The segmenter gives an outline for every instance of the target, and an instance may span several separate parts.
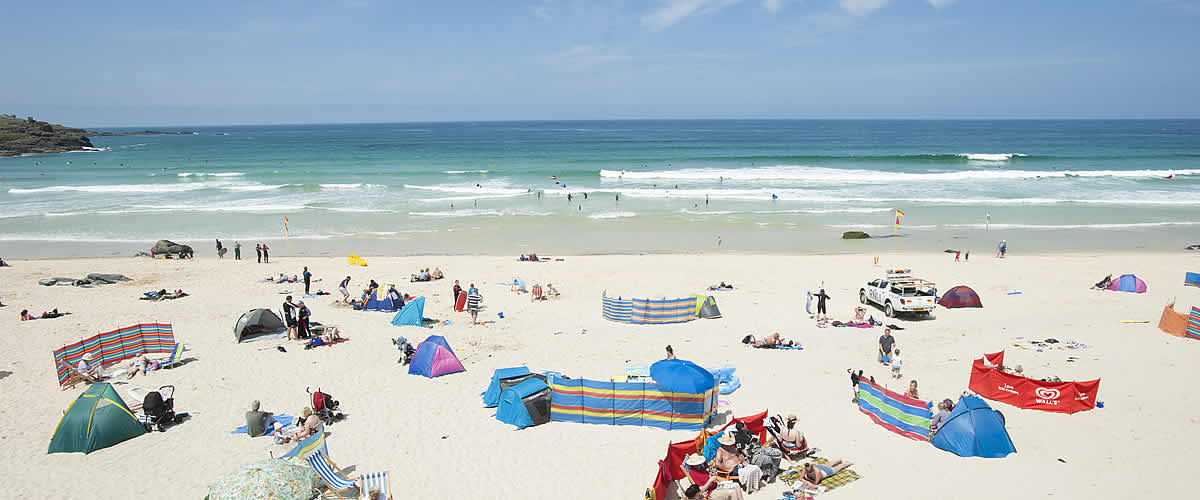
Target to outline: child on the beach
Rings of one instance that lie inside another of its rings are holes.
[[[902,362],[900,356],[900,351],[898,348],[894,350],[894,355],[891,359],[891,363],[892,377],[898,379],[902,378],[901,372],[901,368]]]

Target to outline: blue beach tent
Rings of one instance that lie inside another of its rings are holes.
[[[495,370],[490,383],[486,391],[481,394],[484,406],[487,407],[497,407],[503,388],[501,386],[501,381],[510,381],[516,379],[520,379],[517,383],[531,377],[524,377],[532,374],[527,367],[521,366],[520,367],[502,368]]]
[[[401,309],[393,318],[391,322],[394,326],[422,326],[424,305],[426,299],[422,296],[412,300]]]
[[[378,289],[373,293],[363,295],[363,311],[373,311],[392,312],[400,309],[401,305],[392,300],[387,294],[386,290]]]
[[[1017,451],[1005,427],[1005,419],[999,411],[993,409],[980,397],[968,396],[960,399],[948,419],[930,440],[934,446],[963,457],[1002,458]]]
[[[504,390],[500,397],[496,418],[502,422],[514,425],[519,429],[542,424],[550,421],[550,413],[551,391],[548,385],[540,379],[532,378]]]

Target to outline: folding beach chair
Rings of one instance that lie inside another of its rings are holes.
[[[159,363],[160,368],[170,368],[181,361],[185,349],[185,345],[180,343],[176,343],[168,359]]]
[[[359,498],[366,498],[371,488],[379,487],[381,491],[386,493],[386,498],[391,500],[390,483],[387,472],[364,474],[354,480],[345,478],[341,470],[335,464],[328,460],[327,456],[323,451],[318,451],[305,458],[317,473],[322,483],[340,499],[345,499],[340,492],[356,487],[359,491]]]

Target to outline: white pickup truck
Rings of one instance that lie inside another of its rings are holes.
[[[936,290],[935,283],[918,278],[912,277],[909,269],[889,271],[885,277],[869,282],[860,290],[859,299],[864,304],[874,303],[884,308],[885,314],[889,317],[895,317],[897,313],[910,312],[928,316],[935,306],[935,300]]]

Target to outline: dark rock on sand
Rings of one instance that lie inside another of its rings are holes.
[[[842,239],[867,239],[871,237],[868,233],[861,231],[848,231],[843,233]]]

